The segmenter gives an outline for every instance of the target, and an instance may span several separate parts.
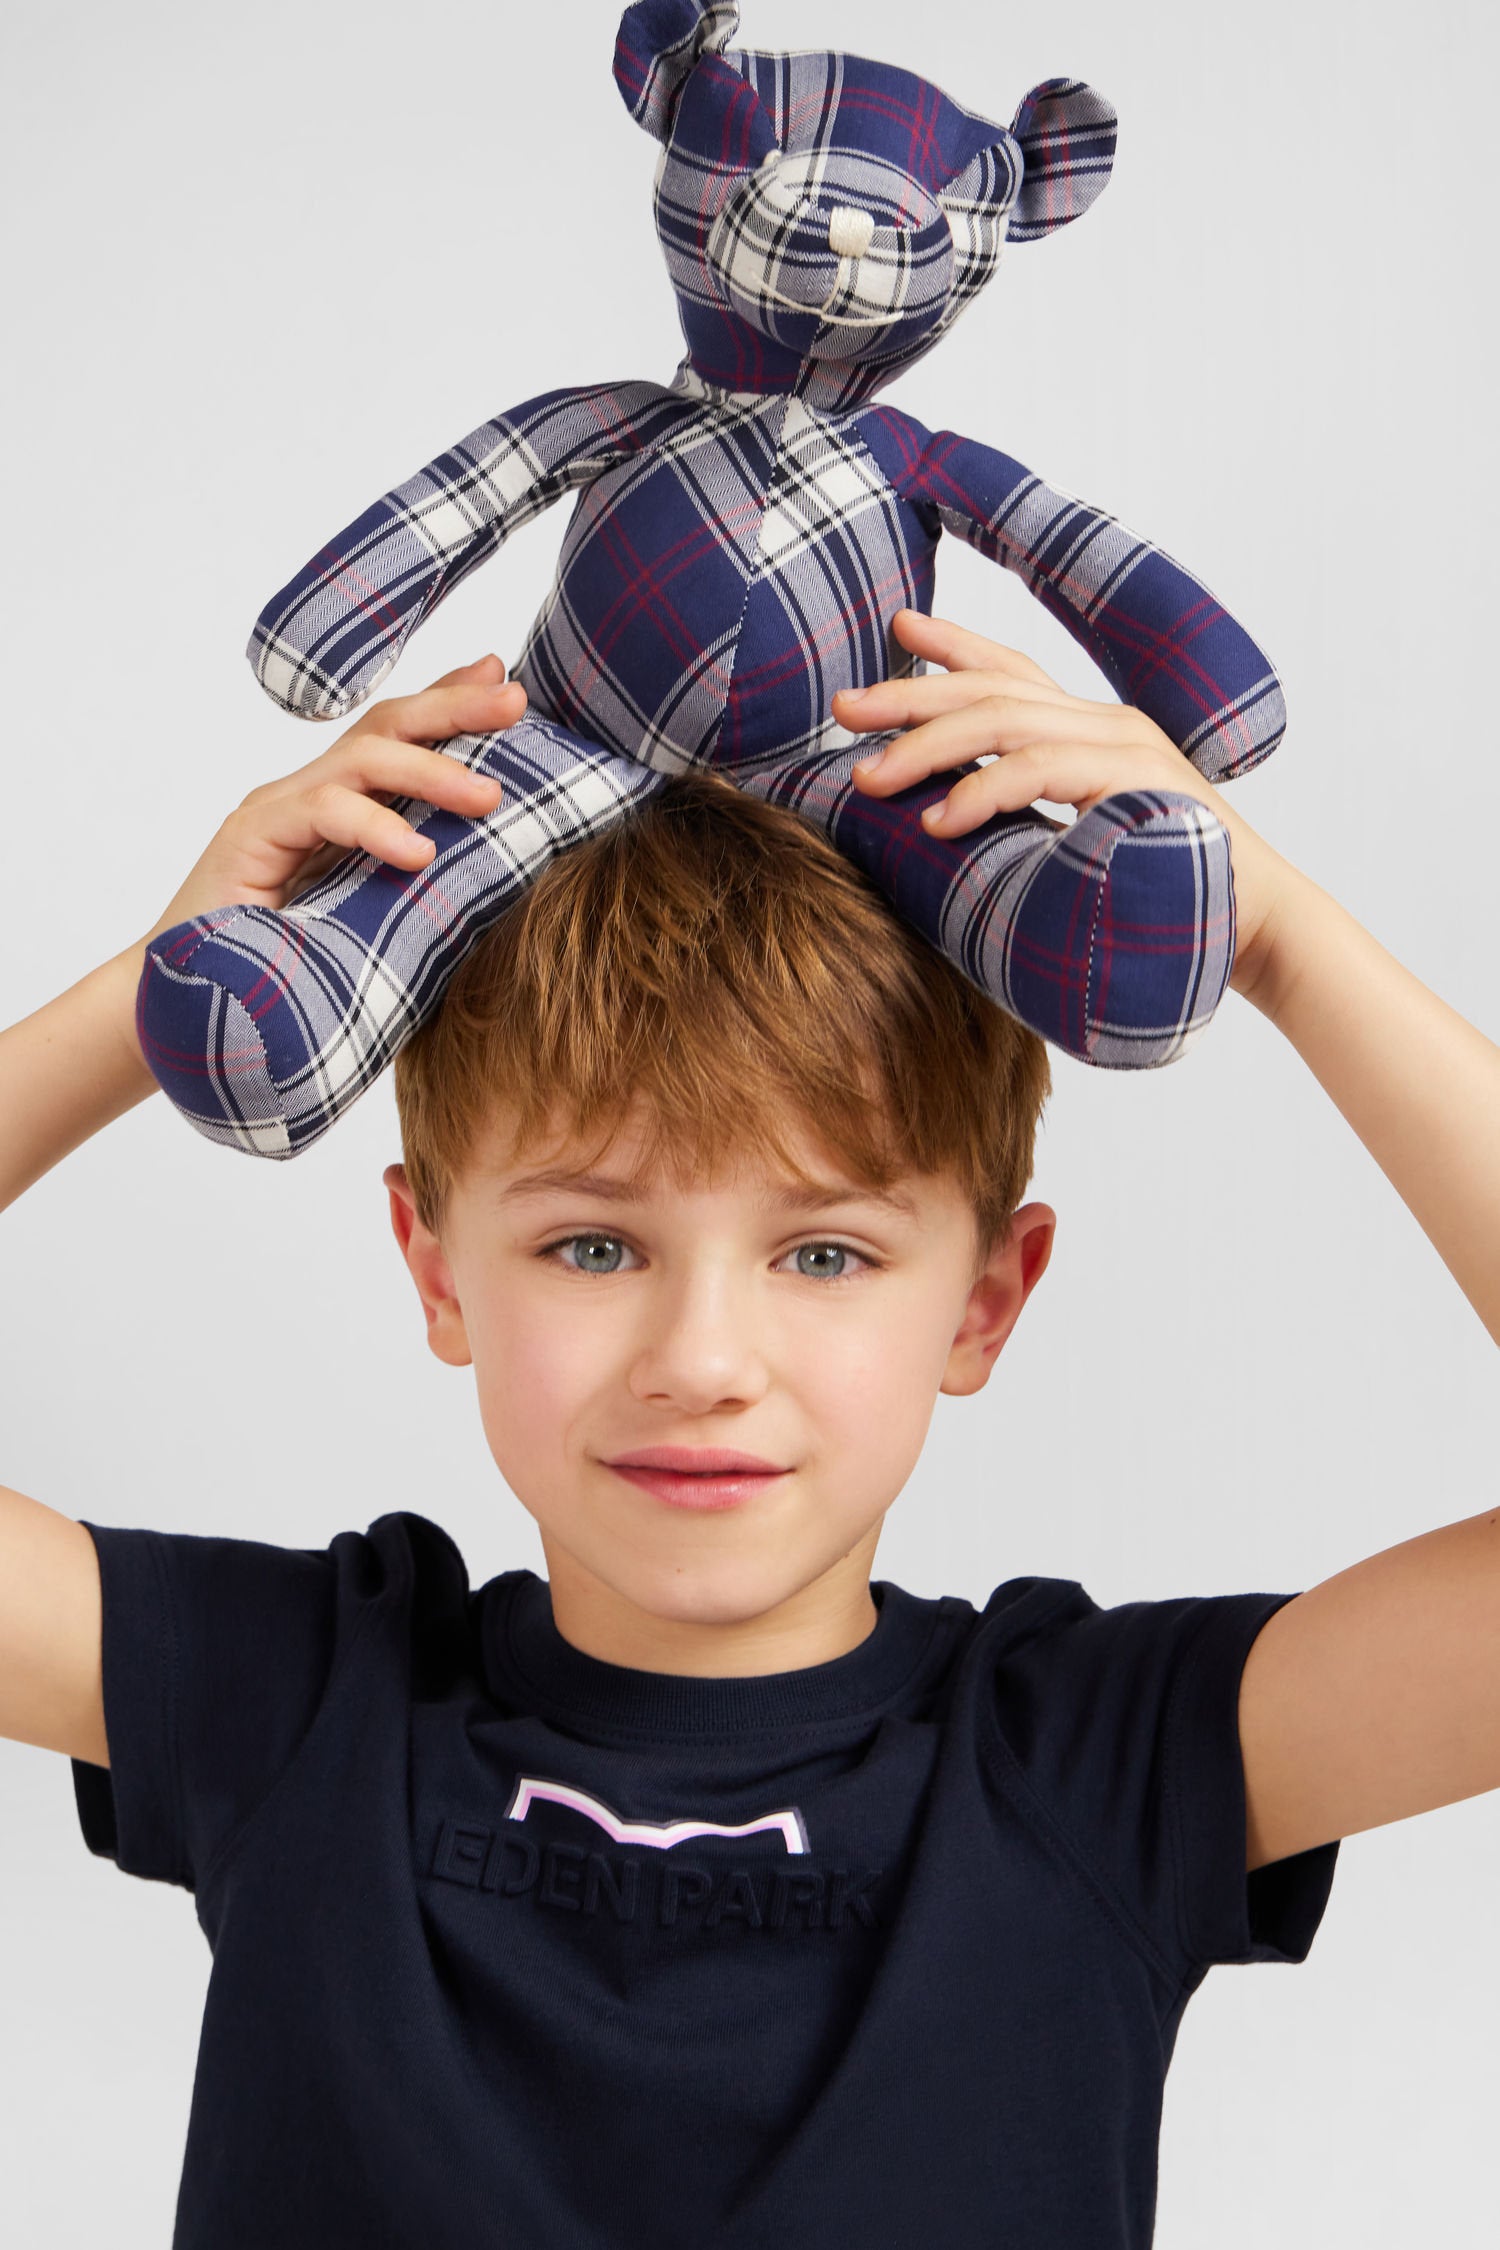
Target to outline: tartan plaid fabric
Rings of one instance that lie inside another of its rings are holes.
[[[482,425],[367,509],[275,596],[255,625],[247,653],[266,692],[285,709],[307,718],[342,717],[362,702],[392,668],[410,632],[514,531],[567,491],[587,484],[621,460],[669,436],[681,404],[659,385],[644,383],[552,391]]]
[[[936,839],[921,827],[921,813],[957,776],[937,775],[889,799],[864,798],[849,781],[854,761],[869,753],[865,744],[767,767],[741,785],[816,822],[912,925],[990,997],[1069,1054],[1105,1068],[1167,1064],[1185,1054],[1207,1026],[1226,987],[1234,956],[1234,905],[1228,834],[1207,805],[1179,793],[1134,791],[1110,795],[1061,831],[1036,811],[997,816],[960,839]]]
[[[431,1010],[465,950],[556,850],[625,814],[667,774],[704,764],[815,822],[966,975],[1055,1045],[1102,1067],[1152,1067],[1180,1056],[1213,1015],[1234,961],[1234,904],[1227,834],[1206,808],[1181,793],[1120,792],[1066,828],[1028,810],[946,843],[920,830],[921,807],[953,784],[951,774],[885,801],[855,794],[849,772],[876,745],[833,724],[832,694],[914,669],[889,630],[898,608],[931,609],[936,544],[947,529],[1016,573],[1090,654],[1118,694],[1142,707],[1210,779],[1230,779],[1271,754],[1285,726],[1279,682],[1264,655],[1195,578],[1159,549],[990,448],[872,402],[877,388],[928,350],[993,273],[1005,239],[1034,239],[1078,216],[1105,185],[1114,149],[1114,111],[1088,86],[1058,78],[1032,89],[1008,130],[972,114],[912,74],[846,54],[730,52],[734,9],[697,0],[642,0],[622,21],[615,74],[631,112],[663,141],[655,213],[690,348],[671,386],[627,382],[553,391],[488,421],[368,508],[279,591],[259,618],[248,650],[266,692],[300,716],[343,717],[387,675],[419,622],[515,530],[568,490],[579,493],[552,588],[514,668],[532,708],[518,729],[450,747],[505,782],[502,808],[477,824],[421,808],[441,842],[434,865],[411,876],[355,855],[284,913],[230,908],[158,939],[142,977],[140,1021],[146,1055],[175,1103],[210,1136],[258,1154],[291,1155],[329,1127]]]
[[[1031,239],[1078,216],[1106,183],[1114,145],[1114,112],[1092,89],[1062,78],[1035,88],[1017,112],[1037,169],[1026,179],[1021,138],[964,109],[909,72],[851,55],[747,52],[707,55],[683,85],[656,181],[655,216],[695,372],[728,390],[790,391],[829,411],[857,404],[931,349],[995,272],[1008,232]]]
[[[1276,672],[1245,632],[1195,579],[1170,557],[1108,515],[1048,485],[1016,461],[986,446],[945,431],[933,434],[911,418],[888,408],[872,410],[860,423],[867,443],[884,464],[894,490],[937,523],[1017,574],[1090,655],[1121,699],[1145,711],[1208,780],[1219,783],[1249,772],[1277,747],[1285,731],[1285,704]]]
[[[138,997],[137,1027],[145,1059],[174,1104],[210,1139],[262,1156],[290,1158],[317,1139],[383,1071],[433,1008],[455,966],[486,928],[558,852],[605,828],[664,778],[529,716],[504,733],[453,738],[444,752],[500,781],[505,794],[493,815],[474,822],[419,801],[397,797],[394,807],[436,843],[435,859],[413,876],[363,853],[350,855],[285,910],[230,906],[168,930],[148,945]]]

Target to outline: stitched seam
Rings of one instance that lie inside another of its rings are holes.
[[[165,1661],[164,1721],[167,1738],[167,1759],[172,1801],[172,1822],[178,1862],[176,1880],[191,1890],[193,1881],[189,1860],[185,1820],[185,1797],[181,1765],[179,1712],[180,1708],[180,1642],[165,1564],[158,1539],[153,1538],[149,1547],[161,1611]]]
[[[1163,1733],[1167,1765],[1165,1789],[1173,1889],[1173,1916],[1186,1958],[1197,1959],[1197,1950],[1189,1930],[1186,1909],[1186,1861],[1182,1799],[1176,1783],[1177,1765],[1176,1749],[1185,1684],[1196,1675],[1199,1643],[1207,1626],[1209,1613],[1205,1613],[1197,1631],[1190,1637],[1168,1699]]]
[[[440,566],[400,642],[397,654],[404,653],[407,641],[445,599],[473,570],[497,556],[517,530],[524,530],[570,493],[580,491],[638,453],[640,448],[617,443],[587,457],[564,461],[535,480],[526,493],[498,512],[492,522],[493,542],[481,556],[466,552]]]
[[[269,1786],[215,1848],[195,1886],[200,1894],[228,1865],[259,1818],[301,1762],[310,1743],[322,1728],[338,1687],[364,1637],[374,1611],[373,1604],[359,1616],[342,1653],[331,1670],[312,1724]]]
[[[1013,1807],[1052,1856],[1062,1859],[1079,1880],[1104,1915],[1128,1941],[1152,1971],[1168,1980],[1175,1995],[1189,1979],[1163,1955],[1156,1943],[1032,1785],[1006,1739],[993,1703],[984,1701],[978,1740],[982,1758]],[[1065,1593],[1034,1622],[1037,1629],[1071,1597]]]
[[[586,1723],[591,1737],[604,1734],[612,1741],[662,1746],[665,1742],[730,1748],[750,1737],[784,1733],[788,1723],[798,1723],[813,1735],[879,1710],[906,1688],[930,1656],[936,1633],[949,1620],[942,1610],[932,1620],[926,1637],[908,1669],[873,1702],[859,1704],[834,1712],[811,1725],[778,1716],[755,1727],[738,1726],[724,1733],[702,1733],[695,1730],[664,1730],[659,1724],[637,1728],[591,1717],[581,1721],[577,1715],[545,1694],[522,1664],[514,1643],[514,1601],[507,1605],[503,1650],[506,1663],[517,1680],[523,1682],[533,1700],[526,1706],[535,1716],[557,1718],[571,1731]]]
[[[722,735],[729,699],[733,692],[743,630],[752,594],[758,582],[764,554],[765,524],[781,469],[785,423],[793,395],[788,393],[781,401],[775,453],[767,482],[762,493],[754,556],[749,561],[739,615],[734,628],[733,655],[728,682],[717,722],[702,747],[699,761],[709,765],[715,757]]]
[[[1184,1971],[1168,1961],[1152,1939],[1051,1810],[1035,1792],[1000,1735],[999,1755],[984,1753],[992,1774],[1013,1806],[1051,1856],[1062,1860],[1102,1912],[1154,1973],[1167,1979],[1174,1993],[1189,1979]]]
[[[1127,825],[1117,828],[1104,860],[1096,891],[1089,933],[1084,991],[1083,1049],[1090,1057],[1098,1042],[1097,1032],[1090,1038],[1090,1024],[1093,1018],[1094,972],[1095,945],[1113,858],[1121,843],[1155,820],[1164,819],[1170,821],[1173,816],[1170,809],[1157,805],[1144,814],[1131,817]]]
[[[196,934],[189,950],[182,955],[180,961],[168,961],[160,950],[159,941],[147,946],[147,959],[168,976],[181,975],[187,971],[210,936],[218,933],[202,926],[203,917],[192,917],[192,921],[197,925]],[[197,981],[212,981],[205,978]],[[163,937],[171,934],[166,932]]]
[[[165,978],[200,984],[223,994],[225,1002],[238,1010],[255,1041],[268,1086],[279,1093],[270,1066],[268,1053],[257,1023],[242,1000],[226,986],[207,976],[191,975],[191,964],[210,937],[218,937],[221,929],[231,926],[225,923],[212,930],[201,929],[191,949],[185,956],[181,966],[166,961],[156,949],[148,948],[147,958]]]
[[[1206,1611],[1196,1631],[1189,1637],[1165,1711],[1164,1740],[1168,1756],[1166,1798],[1174,1895],[1174,1916],[1186,1957],[1203,1967],[1204,1961],[1189,1930],[1187,1914],[1187,1858],[1183,1799],[1177,1787],[1175,1750],[1181,1721],[1180,1714],[1189,1684],[1197,1679],[1200,1663],[1200,1649],[1213,1613]],[[1261,1615],[1251,1636],[1251,1642],[1275,1612],[1274,1607]],[[1250,1940],[1248,1889],[1243,1906],[1245,1937]],[[1241,1753],[1239,1793],[1243,1804],[1243,1766]],[[1247,1642],[1242,1665],[1247,1660],[1251,1643]],[[1241,1880],[1249,1880],[1247,1870]]]

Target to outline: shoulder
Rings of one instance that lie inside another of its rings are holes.
[[[448,1529],[415,1511],[399,1510],[334,1534],[324,1546],[295,1546],[242,1536],[86,1524],[99,1555],[107,1613],[164,1611],[163,1623],[174,1635],[196,1620],[210,1656],[217,1636],[226,1632],[253,1635],[263,1646],[314,1635],[330,1654],[383,1625],[409,1635],[450,1636],[466,1630],[485,1595],[528,1574],[510,1571],[475,1593],[463,1553]]]
[[[848,418],[848,426],[853,429],[897,491],[918,476],[933,434],[920,422],[897,408],[884,403],[855,409]]]
[[[1029,1576],[997,1586],[974,1623],[970,1660],[982,1669],[992,1719],[1013,1751],[1026,1759],[1050,1739],[1060,1753],[1065,1742],[1076,1748],[1083,1734],[1108,1738],[1117,1748],[1125,1733],[1134,1732],[1151,1741],[1192,1722],[1193,1712],[1206,1704],[1233,1713],[1245,1660],[1263,1625],[1291,1596],[1259,1592],[1181,1596],[1100,1604],[1076,1581]]]

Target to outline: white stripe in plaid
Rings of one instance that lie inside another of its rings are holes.
[[[921,825],[921,812],[943,796],[959,775],[939,774],[889,799],[868,799],[852,788],[851,767],[882,740],[869,736],[853,748],[782,763],[741,779],[746,791],[798,812],[822,829],[873,881],[892,906],[974,984],[1023,1022],[1049,1025],[1046,1036],[1085,1063],[1112,1068],[1158,1067],[1183,1057],[1212,1018],[1233,970],[1235,926],[1232,866],[1227,832],[1209,808],[1180,792],[1117,792],[1063,829],[1033,810],[995,818],[960,839],[933,838]]]
[[[286,910],[231,907],[176,927],[148,946],[138,1016],[143,1052],[177,1107],[209,1138],[254,1154],[288,1157],[318,1139],[385,1068],[436,1005],[447,980],[478,937],[558,852],[600,831],[661,785],[661,775],[572,738],[544,721],[525,719],[505,733],[454,738],[444,752],[502,781],[506,796],[493,816],[471,822],[420,801],[397,799],[394,807],[439,846],[428,868],[406,875],[364,854],[353,854]]]
[[[1202,585],[1159,549],[994,450],[868,402],[888,376],[922,356],[992,274],[1006,238],[1030,240],[1076,218],[1109,177],[1115,112],[1081,81],[1054,78],[1031,89],[1008,130],[975,115],[910,73],[854,55],[725,52],[735,13],[723,0],[641,0],[622,22],[615,73],[632,112],[664,140],[655,211],[690,350],[670,389],[643,382],[550,392],[484,424],[359,516],[267,605],[250,647],[263,686],[301,716],[344,715],[386,674],[418,623],[513,531],[566,490],[581,489],[554,584],[516,666],[532,711],[510,734],[450,746],[505,778],[508,801],[490,823],[419,812],[443,827],[435,866],[409,877],[355,854],[285,914],[230,908],[158,939],[142,982],[142,1026],[153,1069],[194,1123],[232,1145],[284,1156],[316,1139],[387,1063],[432,1005],[472,939],[549,859],[688,766],[707,763],[815,820],[960,970],[1043,1036],[1092,1063],[1137,1068],[1174,1059],[1209,1019],[1233,964],[1233,895],[1227,836],[1194,798],[1122,792],[1066,828],[1025,811],[949,844],[927,836],[917,816],[953,777],[880,801],[849,788],[856,743],[830,719],[833,693],[917,669],[890,636],[898,608],[931,609],[934,547],[945,527],[1017,573],[1104,670],[1214,780],[1246,772],[1279,742],[1285,718],[1275,670]]]
[[[771,337],[827,359],[867,361],[871,351],[904,351],[918,328],[929,329],[949,302],[954,258],[954,237],[938,199],[921,194],[897,166],[872,156],[818,153],[772,156],[725,201],[709,236],[707,254],[715,279],[742,317]],[[848,209],[877,215],[867,246],[857,258],[834,248],[835,214]]]
[[[624,13],[617,37],[613,72],[625,102],[636,120],[657,138],[665,135],[683,80],[702,55],[722,48],[733,35],[739,18],[733,0],[642,0]]]
[[[667,773],[710,758],[735,674],[741,623],[789,402],[782,398],[716,401],[682,386],[679,418],[665,439],[599,479],[579,503],[565,539],[552,591],[513,669],[536,709],[607,747]]]
[[[941,526],[1016,573],[1091,655],[1122,699],[1145,710],[1205,777],[1217,783],[1242,776],[1269,756],[1283,738],[1287,714],[1279,681],[1269,661],[1202,584],[1169,555],[1107,514],[1050,485],[1000,451],[946,431],[934,432],[890,409],[875,409],[862,424],[900,492],[931,507]]]
[[[1019,108],[1012,127],[1020,146],[1023,164],[1022,187],[1009,231],[1012,241],[1033,241],[1076,218],[1092,204],[1110,177],[1117,140],[1117,114],[1106,98],[1081,81],[1056,77],[1033,88]]]
[[[847,746],[852,739],[832,716],[832,698],[839,689],[910,674],[916,666],[890,635],[890,620],[904,606],[925,607],[927,544],[864,441],[856,418],[834,422],[793,399],[782,424],[780,452],[762,527],[760,550],[741,625],[736,668],[712,762],[720,769],[736,771],[776,755],[795,761],[819,747]]]
[[[679,395],[645,382],[550,392],[482,425],[374,504],[273,597],[255,626],[247,652],[261,685],[282,707],[307,718],[342,717],[355,708],[391,669],[410,634],[466,575],[495,552],[510,534],[560,497],[666,433],[682,410]]]

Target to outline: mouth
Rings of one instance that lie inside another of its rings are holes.
[[[793,1472],[776,1464],[750,1454],[722,1448],[652,1447],[612,1459],[604,1465],[666,1505],[703,1513],[740,1506]]]

